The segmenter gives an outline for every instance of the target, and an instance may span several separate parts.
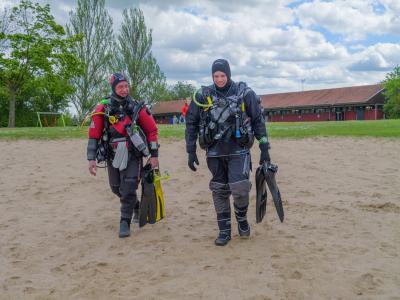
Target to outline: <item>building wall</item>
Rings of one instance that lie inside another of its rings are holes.
[[[268,121],[271,122],[296,122],[317,121],[329,121],[330,119],[330,114],[326,112],[325,113],[321,113],[317,114],[318,113],[308,114],[294,114],[276,115],[268,116]]]
[[[376,117],[375,114],[375,110],[371,110],[369,111],[365,111],[364,119],[367,120],[384,119],[384,112],[381,110],[377,110],[376,113]]]
[[[361,119],[359,120],[369,120],[382,119],[385,117],[382,109],[383,105],[378,105],[378,108],[376,112],[374,106],[364,107],[360,106],[338,107],[333,108],[321,107],[317,107],[305,109],[293,110],[292,108],[289,110],[284,110],[272,113],[267,110],[268,118],[268,122],[296,122],[319,121],[353,120]],[[180,118],[181,114],[178,112],[173,112],[160,115],[153,115],[158,124],[171,124],[182,123]],[[174,117],[179,119],[179,121],[172,121]],[[360,109],[362,112],[360,115]]]
[[[268,122],[295,122],[318,121],[325,121],[348,120],[356,120],[359,118],[363,120],[378,120],[384,118],[384,114],[381,108],[377,110],[373,109],[368,110],[362,109],[361,115],[356,113],[358,112],[353,108],[338,108],[338,112],[335,111],[318,113],[301,113],[300,111],[297,113],[292,113],[278,114],[268,115]]]
[[[155,120],[157,124],[169,124],[170,122],[169,118],[155,117]]]
[[[157,124],[175,124],[182,123],[182,118],[181,114],[176,113],[174,114],[157,115],[153,115],[154,118]]]
[[[363,120],[376,120],[383,119],[384,117],[384,112],[380,109],[379,109],[375,111],[375,109],[370,109],[372,110],[363,110]],[[357,113],[354,111],[348,111],[344,112],[344,120],[357,120]]]

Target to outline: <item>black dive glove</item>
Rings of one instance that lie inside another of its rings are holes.
[[[271,162],[271,160],[269,152],[269,147],[270,149],[269,143],[265,143],[263,144],[259,144],[259,147],[261,151],[259,164],[261,165],[265,162]]]
[[[193,171],[196,171],[197,170],[194,164],[197,163],[195,164],[199,165],[199,162],[197,157],[196,152],[192,152],[188,153],[188,164],[189,168]]]

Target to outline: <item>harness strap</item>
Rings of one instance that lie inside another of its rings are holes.
[[[132,117],[132,123],[136,125],[137,119],[138,119],[140,110],[144,107],[145,103],[146,102],[142,101],[140,102],[136,102],[133,112]]]

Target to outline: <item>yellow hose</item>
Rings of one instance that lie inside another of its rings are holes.
[[[210,97],[208,96],[207,98],[208,104],[204,104],[200,103],[196,100],[196,93],[201,90],[200,89],[196,91],[195,91],[192,97],[192,99],[196,105],[198,105],[200,107],[206,108],[210,108],[212,106],[212,102]]]
[[[96,112],[92,113],[86,116],[82,122],[80,127],[82,128],[86,122],[87,118],[90,117],[90,118],[95,115],[104,115],[107,113],[103,112]]]

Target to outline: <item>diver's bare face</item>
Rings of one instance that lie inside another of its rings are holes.
[[[216,71],[213,75],[213,80],[215,85],[219,88],[223,88],[227,83],[228,79],[225,73],[224,73],[220,71]]]
[[[126,81],[122,81],[116,85],[115,88],[115,92],[119,97],[124,98],[128,96],[129,92],[129,85]]]

